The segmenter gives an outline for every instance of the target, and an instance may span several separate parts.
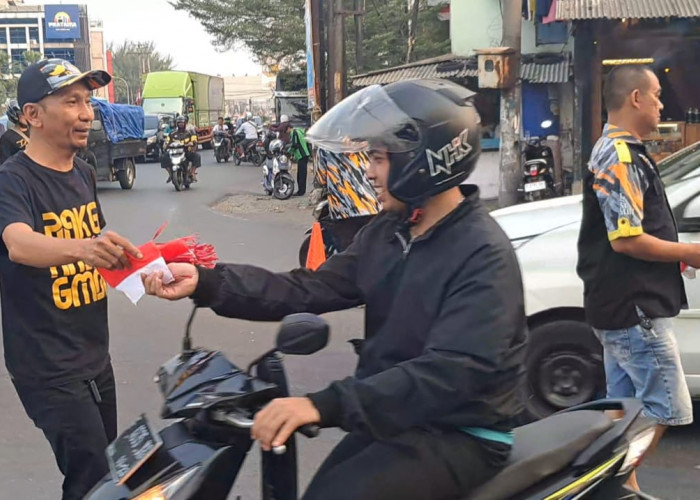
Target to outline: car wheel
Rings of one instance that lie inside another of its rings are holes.
[[[526,407],[519,419],[521,424],[544,418],[558,411],[590,401],[605,397],[605,377],[604,373],[602,347],[589,326],[581,321],[569,320],[558,320],[530,327],[529,345],[526,360],[526,382],[523,388],[523,400]]]

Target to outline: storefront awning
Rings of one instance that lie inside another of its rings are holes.
[[[461,57],[450,55],[446,55],[409,64],[385,69],[354,76],[351,80],[354,87],[364,87],[375,84],[382,85],[404,80],[422,78],[453,79],[476,78],[478,74],[477,57]],[[570,81],[570,61],[568,55],[542,57],[538,55],[527,55],[522,55],[521,76],[523,80],[532,83],[564,83]]]
[[[630,18],[634,19],[676,17],[681,18],[700,17],[700,0],[558,0],[556,7],[556,19],[564,21],[595,19],[617,19]]]

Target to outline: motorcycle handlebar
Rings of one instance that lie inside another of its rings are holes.
[[[227,412],[219,411],[214,414],[214,419],[224,422],[241,429],[252,429],[255,420],[248,418],[248,417],[237,412]],[[316,424],[307,424],[298,428],[297,431],[298,432],[309,438],[313,438],[318,436],[320,432],[320,427]]]

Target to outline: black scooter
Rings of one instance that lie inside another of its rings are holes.
[[[144,415],[109,445],[106,452],[111,472],[84,497],[90,500],[118,500],[127,499],[150,500],[226,500],[252,444],[250,433],[255,413],[273,399],[290,395],[280,354],[310,355],[325,347],[329,337],[329,327],[324,320],[312,314],[296,314],[284,319],[277,336],[276,347],[254,360],[244,372],[228,360],[221,352],[191,347],[190,332],[196,309],[194,309],[187,324],[182,353],[171,359],[158,370],[155,380],[165,400],[160,417],[178,420],[156,434]],[[262,453],[262,499],[267,500],[298,500],[296,444],[293,435],[284,445]],[[318,426],[302,426],[298,431],[311,438],[319,434]]]
[[[552,149],[548,146],[542,143],[540,138],[536,137],[529,140],[524,150],[523,177],[523,183],[520,189],[524,196],[525,201],[533,201],[553,197],[556,193],[556,187],[554,179],[554,161]]]
[[[273,398],[289,395],[285,372],[279,354],[310,355],[326,346],[330,330],[325,321],[311,314],[297,314],[285,318],[277,336],[276,347],[254,361],[243,371],[227,360],[221,352],[191,347],[190,332],[194,310],[188,322],[182,352],[160,368],[155,379],[165,399],[161,417],[179,420],[156,434],[144,415],[116,439],[106,451],[111,471],[85,498],[89,500],[200,500],[226,500],[252,444],[250,431],[255,413]],[[501,473],[468,496],[468,500],[551,499],[582,499],[653,498],[623,489],[623,484],[638,465],[654,437],[654,422],[641,415],[642,407],[637,400],[605,400],[576,407],[515,430],[514,448],[509,463]],[[298,496],[295,439],[293,435],[285,445],[262,454],[262,499],[267,500],[296,500]],[[624,416],[616,421],[606,416],[605,410],[623,410]],[[317,435],[317,426],[304,426],[298,431],[310,437]]]

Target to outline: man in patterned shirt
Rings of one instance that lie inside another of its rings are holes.
[[[656,166],[640,139],[657,129],[663,107],[660,99],[661,89],[657,76],[646,66],[619,66],[606,79],[604,96],[609,118],[601,138],[594,147],[585,180],[582,224],[578,243],[579,257],[577,271],[584,283],[584,303],[586,318],[603,346],[608,398],[638,397],[644,405],[644,413],[658,423],[653,448],[667,427],[690,424],[693,419],[692,408],[671,321],[687,303],[679,263],[684,262],[694,267],[700,266],[700,245],[679,243],[676,225]],[[629,486],[638,489],[636,477],[631,476]]]
[[[381,207],[374,189],[366,174],[369,163],[369,159],[366,153],[356,153],[338,154],[318,148],[316,155],[315,164],[315,186],[326,190],[329,207],[329,215],[333,222],[332,232],[340,251],[344,249],[351,243],[354,236],[373,216],[379,213]]]

